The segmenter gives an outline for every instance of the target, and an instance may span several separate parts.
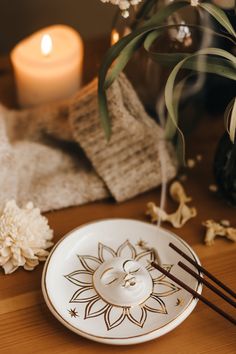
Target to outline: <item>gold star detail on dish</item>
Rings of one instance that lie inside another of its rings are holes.
[[[142,249],[147,249],[147,242],[140,239],[137,243],[136,245]]]
[[[185,301],[181,298],[177,298],[176,305],[175,304],[176,308],[178,306],[183,306],[184,302]]]
[[[68,310],[69,313],[72,318],[74,317],[75,318],[79,316],[77,310],[76,312],[76,308]]]

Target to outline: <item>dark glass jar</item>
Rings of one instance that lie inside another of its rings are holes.
[[[212,115],[216,115],[223,114],[229,102],[235,97],[236,93],[236,82],[232,80],[216,75],[210,74],[212,75],[208,75],[206,82],[206,110]],[[212,0],[212,3],[220,7],[225,14],[229,20],[233,28],[236,30],[236,15],[234,7],[234,0]],[[219,48],[223,49],[235,55],[236,51],[236,46],[234,42],[225,39],[225,37],[217,37],[215,36],[213,40],[213,46]],[[221,33],[225,33],[225,29],[214,19],[212,19],[212,28],[217,32]]]
[[[215,156],[214,167],[214,173],[216,181],[220,194],[232,205],[236,206],[236,143],[233,144],[230,139],[229,134],[226,132],[221,139],[218,145]]]

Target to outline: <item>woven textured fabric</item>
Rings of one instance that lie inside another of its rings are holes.
[[[172,156],[171,146],[165,142],[162,129],[147,115],[134,90],[123,73],[108,91],[108,105],[112,123],[112,136],[109,142],[106,141],[100,122],[98,111],[97,92],[97,79],[92,82],[68,100],[53,104],[23,111],[15,111],[0,107],[0,161],[1,165],[0,176],[1,189],[0,198],[0,208],[8,200],[13,198],[21,205],[31,200],[44,211],[82,204],[112,196],[119,202],[126,200],[157,186],[163,181],[167,181],[174,177],[176,173],[175,161]]]
[[[109,111],[112,122],[112,136],[108,143],[104,137],[104,133],[101,128],[97,108],[96,81],[90,85],[90,90],[87,90],[86,94],[71,106],[70,119],[72,127],[72,131],[76,140],[83,149],[99,175],[103,179],[112,195],[117,201],[121,202],[160,185],[162,181],[168,181],[176,175],[176,166],[171,147],[164,139],[163,130],[148,116],[140,102],[134,90],[126,77],[122,74],[118,80],[111,87],[108,92]],[[161,168],[161,162],[163,162],[163,168]]]

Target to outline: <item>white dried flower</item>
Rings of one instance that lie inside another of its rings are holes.
[[[199,0],[191,0],[190,4],[191,2],[191,6],[195,6],[195,7],[199,5]]]
[[[206,228],[206,232],[204,241],[207,246],[211,246],[214,244],[216,236],[224,237],[234,242],[236,242],[236,228],[230,227],[230,223],[229,222],[229,226],[225,226],[211,219],[210,219],[203,222],[203,226],[207,227]]]
[[[202,155],[200,154],[199,153],[196,157],[197,161],[200,162],[202,161]]]
[[[123,17],[126,18],[129,16],[129,11],[127,10],[131,7],[129,6],[135,6],[142,2],[144,0],[100,0],[104,3],[111,3],[111,4],[119,6],[120,9]]]
[[[194,168],[196,164],[196,161],[193,159],[189,159],[188,158],[187,163],[188,168]]]
[[[14,200],[12,200],[7,202],[4,208],[0,213],[0,266],[3,267],[5,274],[9,274],[15,271],[18,267],[22,266],[26,270],[33,270],[38,265],[40,261],[45,261],[49,253],[46,249],[52,246],[51,240],[53,236],[53,232],[48,225],[48,220],[43,216],[41,214],[39,208],[34,208],[33,203],[29,203],[23,208],[19,208]]]
[[[225,219],[224,219],[220,221],[220,224],[225,227],[230,227],[230,221]]]
[[[217,192],[218,192],[218,188],[217,185],[213,184],[212,184],[210,185],[209,186],[209,190],[214,193]]]
[[[128,18],[129,17],[129,13],[128,10],[124,10],[126,11],[122,11],[122,15],[124,18]]]

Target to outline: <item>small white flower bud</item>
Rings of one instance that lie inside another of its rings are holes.
[[[121,10],[127,10],[130,6],[130,5],[129,1],[125,0],[121,0],[119,6]]]
[[[104,3],[112,3],[110,4],[119,6],[120,9],[123,17],[126,18],[129,16],[129,11],[127,10],[131,7],[129,6],[135,6],[142,2],[144,0],[100,0]],[[196,0],[191,0],[194,1],[198,1]]]
[[[122,11],[122,15],[124,18],[128,18],[129,16],[129,11],[125,10],[126,11]]]

